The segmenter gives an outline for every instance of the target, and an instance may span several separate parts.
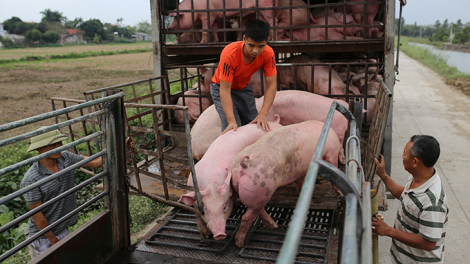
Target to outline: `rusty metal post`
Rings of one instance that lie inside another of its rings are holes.
[[[395,1],[385,1],[385,35],[384,48],[385,52],[384,54],[385,58],[384,69],[384,81],[387,87],[393,95],[394,91],[395,77],[394,54],[395,32]],[[388,175],[391,175],[392,153],[392,123],[393,103],[391,101],[384,136],[383,150],[385,161],[385,170]]]
[[[162,55],[162,38],[161,29],[162,27],[160,19],[161,15],[160,5],[157,2],[157,0],[150,0],[151,12],[152,35],[153,53],[154,77],[158,77],[162,76],[162,64],[163,60]],[[161,91],[162,89],[161,84],[159,80],[155,80],[154,83],[155,87],[155,91]],[[161,95],[157,95],[157,103],[162,104],[162,99]]]
[[[165,197],[166,200],[169,200],[168,186],[167,182],[166,173],[163,160],[163,151],[161,141],[160,131],[158,119],[157,112],[155,108],[152,108],[152,116],[154,124],[153,126],[154,128],[155,137],[157,146],[158,156],[160,168],[162,179],[164,189]],[[159,110],[162,111],[164,110]]]
[[[128,217],[128,189],[126,185],[125,168],[125,147],[123,105],[123,99],[122,97],[113,101],[107,102],[102,107],[106,109],[105,122],[102,127],[105,128],[105,143],[107,151],[106,159],[104,159],[105,167],[109,172],[109,208],[112,213],[113,247],[115,251],[120,250],[124,250],[130,246],[130,225]]]

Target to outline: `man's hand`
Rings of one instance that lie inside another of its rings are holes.
[[[135,144],[134,140],[130,137],[127,137],[126,140],[126,151],[130,149],[128,148],[135,148]]]
[[[268,123],[266,115],[262,114],[258,114],[258,116],[249,124],[257,123],[257,127],[260,128],[260,125],[264,131],[270,131],[269,123]]]
[[[375,157],[374,160],[376,164],[376,172],[381,178],[385,176],[386,175],[385,170],[385,163],[383,155],[380,155],[379,160],[378,161]]]
[[[389,226],[382,220],[380,220],[376,218],[372,218],[372,226],[374,227],[372,231],[375,233],[376,233],[381,236],[389,236],[390,226]]]
[[[59,242],[60,240],[55,236],[52,237],[54,238],[48,238],[51,244],[51,246],[52,246]]]
[[[235,131],[237,130],[238,126],[235,120],[234,122],[230,122],[227,127],[221,134],[222,135],[229,131],[233,129]]]

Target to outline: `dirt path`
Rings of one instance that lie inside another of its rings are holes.
[[[401,155],[404,147],[413,134],[426,134],[433,135],[440,142],[441,150],[440,158],[435,167],[442,181],[447,196],[450,213],[448,217],[449,221],[447,227],[445,246],[445,263],[467,263],[468,249],[467,243],[470,239],[470,208],[467,203],[470,180],[468,173],[470,169],[470,157],[468,153],[470,146],[470,97],[466,96],[460,91],[446,84],[440,76],[422,64],[401,53],[400,58],[400,73],[397,77],[394,94],[393,121],[392,177],[403,186],[407,180],[408,174],[403,168]],[[392,239],[382,236],[379,241],[380,253],[380,263],[391,263],[389,251]],[[386,222],[393,226],[399,202],[395,200],[389,200],[389,210],[384,214]]]

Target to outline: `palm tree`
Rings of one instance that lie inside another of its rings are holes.
[[[46,9],[43,11],[39,13],[43,14],[42,22],[46,23],[53,22],[58,22],[62,23],[63,20],[66,20],[66,18],[61,12],[55,11],[51,11],[51,9]]]

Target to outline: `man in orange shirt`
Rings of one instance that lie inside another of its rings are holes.
[[[211,90],[211,95],[218,113],[221,119],[222,129],[222,134],[226,132],[249,123],[256,123],[268,132],[269,128],[266,116],[274,100],[277,89],[277,75],[275,55],[273,49],[266,44],[269,36],[269,26],[263,21],[256,19],[247,24],[243,41],[238,41],[227,45],[221,53],[219,65],[212,79]],[[252,75],[262,67],[266,82],[266,86],[263,105],[259,113],[257,111],[252,89],[249,83]]]

